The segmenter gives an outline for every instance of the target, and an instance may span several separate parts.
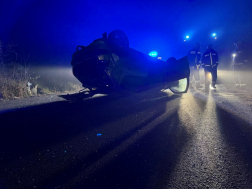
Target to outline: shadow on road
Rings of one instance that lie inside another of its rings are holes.
[[[124,148],[125,144],[132,139],[132,140],[137,133],[145,130],[148,124],[156,119],[165,112],[160,111],[140,125],[119,139],[99,150],[98,153],[94,153],[78,162],[72,167],[67,168],[51,182],[47,185],[45,185],[45,188],[52,188],[63,184],[67,184],[69,188],[73,187],[80,188],[85,188],[89,187],[94,188],[143,188],[154,187],[167,184],[166,182],[175,166],[179,156],[184,146],[190,138],[185,128],[180,123],[177,109],[174,113],[168,116],[160,123],[154,126],[153,130],[144,135],[141,139],[139,138],[120,154],[116,149]],[[106,164],[92,174],[89,173],[88,169],[83,168],[83,162],[87,162],[92,165],[99,167],[98,164]],[[156,183],[151,183],[153,179]],[[152,178],[154,174],[155,179]]]
[[[222,160],[224,159],[223,168],[228,170],[227,180],[224,182],[228,183],[227,188],[231,186],[237,188],[246,188],[249,184],[251,187],[252,175],[252,129],[252,125],[244,120],[240,117],[232,113],[230,113],[236,109],[231,105],[229,106],[234,108],[231,110],[227,110],[215,103],[215,114],[217,119],[215,123],[219,129],[221,136],[224,142],[228,149],[221,149],[220,145],[215,148],[219,148],[222,153],[219,158]],[[207,105],[207,101],[198,98],[194,98],[197,99],[197,103],[203,112]],[[246,186],[240,185],[240,184],[248,183]],[[213,116],[213,121],[215,118]],[[211,117],[208,118],[211,119]]]
[[[252,184],[251,183],[252,175],[251,169],[252,171],[252,125],[238,117],[220,108],[217,109],[218,115],[218,121],[219,119],[221,133],[229,147],[233,149],[233,150],[238,156],[246,166],[244,170],[243,171],[247,177],[248,183]],[[230,182],[234,182],[235,178],[231,177],[230,176],[229,181]],[[249,178],[246,174],[250,173]],[[234,171],[236,170],[230,170],[230,172]],[[228,155],[232,156],[232,153]]]
[[[223,136],[230,148],[234,148],[236,153],[243,157],[243,161],[248,165],[250,166],[252,171],[252,125],[241,118],[234,114],[232,114],[230,110],[228,111],[223,108],[224,107],[219,107],[216,103],[216,112],[218,125],[220,129],[221,135]],[[197,98],[197,103],[201,108],[203,112],[205,110],[203,109],[207,106],[207,102],[203,100],[199,100],[199,98]],[[231,111],[235,110],[235,106],[229,105],[234,109]]]
[[[179,95],[175,95],[169,96],[164,93],[157,93],[155,96],[155,100],[153,100],[153,96],[149,96],[149,100],[143,96],[131,96],[123,97],[108,96],[100,98],[96,98],[81,102],[75,102],[71,103],[66,101],[55,102],[47,104],[31,107],[17,111],[1,114],[0,117],[1,124],[0,141],[1,156],[0,165],[2,167],[13,160],[17,160],[24,155],[35,154],[53,144],[63,142],[75,137],[81,133],[85,133],[96,128],[103,126],[103,125],[125,117],[132,114],[136,114],[142,111],[147,111],[154,108],[158,109],[157,113],[147,120],[142,120],[145,122],[127,133],[114,142],[104,147],[98,154],[96,153],[89,155],[85,161],[94,161],[105,153],[121,143],[154,119],[165,112],[165,108],[159,108],[166,103],[180,97]],[[78,168],[78,162],[75,167]]]
[[[187,127],[181,122],[178,112],[180,109],[180,95],[167,95],[163,93],[158,93],[154,95],[149,95],[109,96],[76,102],[61,101],[32,107],[15,112],[11,112],[0,115],[1,124],[0,141],[1,156],[0,167],[3,168],[14,160],[14,162],[24,155],[35,154],[48,147],[54,144],[63,143],[83,133],[86,133],[114,122],[123,118],[143,112],[154,112],[151,117],[143,117],[141,123],[131,128],[110,142],[106,143],[99,149],[94,148],[91,154],[87,154],[84,158],[74,161],[69,167],[57,167],[56,172],[52,174],[50,169],[40,169],[44,172],[39,173],[34,170],[34,175],[48,175],[47,180],[36,181],[36,186],[40,187],[51,188],[64,185],[70,188],[76,187],[83,188],[160,188],[165,187],[179,159],[180,154],[187,144],[194,136],[188,133]],[[215,107],[221,134],[230,148],[234,148],[236,153],[241,157],[243,162],[248,165],[246,168],[252,170],[252,132],[251,125],[242,120],[236,116],[217,106]],[[201,99],[195,98],[197,104],[203,112],[208,103]],[[5,175],[9,183],[16,179],[16,177],[9,175]],[[168,114],[166,109],[175,106],[174,112]],[[29,174],[25,170],[16,174]],[[80,150],[84,150],[79,143],[74,143],[79,146]],[[29,183],[26,188],[33,185]],[[230,182],[235,179],[230,177]],[[37,161],[36,159],[30,161]]]
[[[18,156],[39,150],[39,149],[67,139],[86,131],[92,127],[88,126],[83,128],[83,124],[89,119],[84,115],[92,109],[95,109],[99,105],[111,102],[117,99],[112,97],[104,96],[106,97],[91,99],[87,101],[77,102],[72,103],[68,101],[61,101],[24,108],[11,112],[4,113],[0,115],[1,130],[0,135],[0,148],[7,160],[15,159]],[[77,121],[75,115],[79,116]],[[103,112],[96,112],[98,114]]]

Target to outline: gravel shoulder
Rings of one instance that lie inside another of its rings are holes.
[[[17,109],[26,108],[32,106],[34,106],[47,103],[59,101],[63,101],[66,100],[62,98],[55,94],[50,94],[52,95],[46,95],[27,97],[29,98],[16,99],[12,100],[0,101],[0,114],[4,113],[5,112],[14,111]]]

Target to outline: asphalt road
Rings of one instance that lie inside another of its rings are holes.
[[[99,96],[76,102],[71,101],[59,101],[0,114],[0,189],[25,188],[86,188],[90,189],[101,188],[115,189],[168,188],[252,188],[252,129],[250,124],[234,114],[218,106],[210,95],[203,99],[197,97],[190,92],[182,95],[176,95],[169,92],[152,92],[137,94],[110,94],[106,96]]]

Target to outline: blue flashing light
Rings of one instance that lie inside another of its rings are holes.
[[[97,136],[101,136],[103,134],[99,133],[98,132]]]
[[[213,33],[212,36],[215,37],[216,35],[216,33]]]
[[[149,56],[154,57],[155,57],[159,54],[155,51],[153,51],[149,53]]]
[[[186,38],[189,39],[189,36],[187,34]]]

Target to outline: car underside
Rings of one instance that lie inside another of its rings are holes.
[[[127,36],[120,30],[114,30],[107,36],[106,32],[102,38],[97,39],[87,46],[77,46],[76,52],[72,55],[72,59],[71,63],[74,76],[82,83],[83,87],[91,89],[93,88],[118,90],[116,89],[124,89],[136,92],[140,92],[156,87],[163,89],[170,88],[175,93],[182,93],[187,92],[189,83],[189,77],[190,73],[188,59],[185,57],[178,60],[171,58],[166,61],[163,61],[140,52],[134,49],[130,48]]]

